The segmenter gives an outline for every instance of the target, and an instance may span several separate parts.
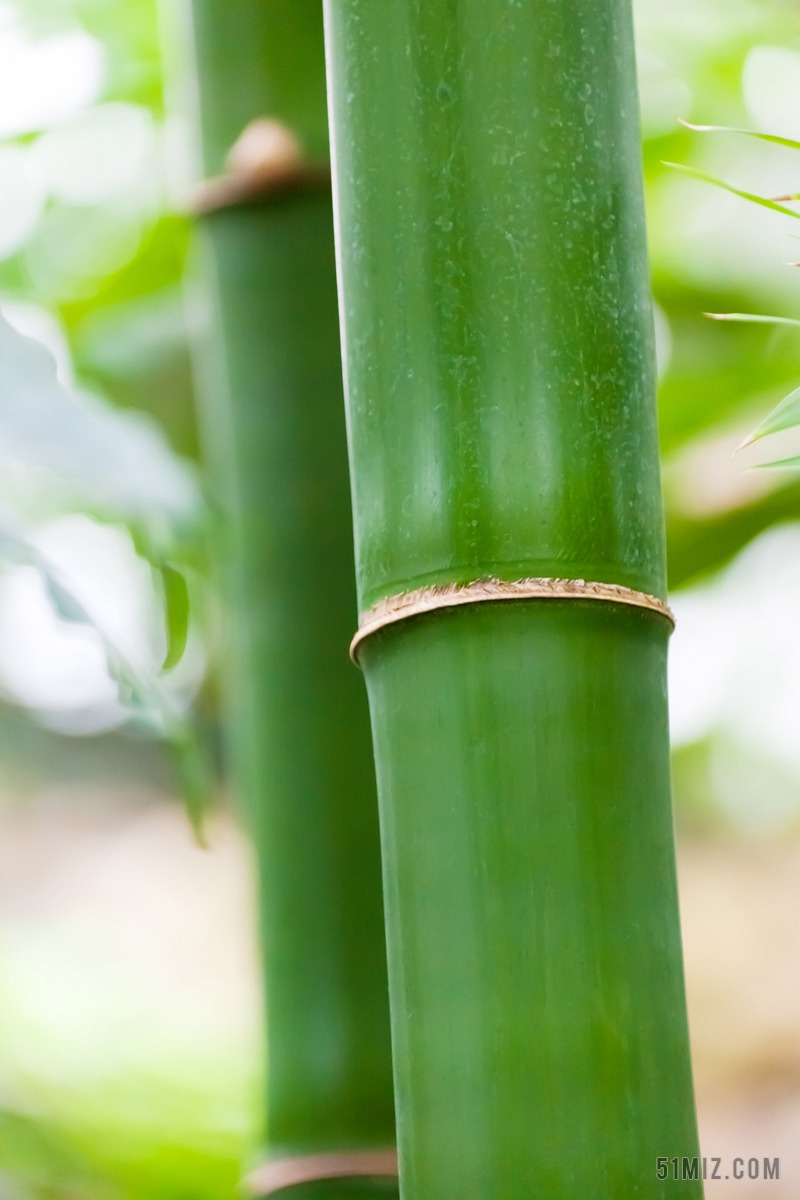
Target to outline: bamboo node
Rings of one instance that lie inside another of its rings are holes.
[[[231,173],[239,175],[248,174],[270,178],[283,173],[296,170],[301,166],[304,156],[302,147],[298,138],[289,128],[279,121],[268,118],[259,118],[248,124],[230,150],[226,158],[226,164]]]
[[[398,1172],[397,1155],[394,1149],[378,1149],[363,1151],[339,1152],[277,1159],[266,1163],[255,1169],[244,1181],[243,1187],[248,1196],[265,1197],[283,1189],[311,1182],[337,1178],[370,1177],[395,1177]]]
[[[485,578],[466,583],[431,585],[382,599],[360,616],[358,630],[350,644],[350,658],[357,664],[357,653],[364,640],[382,628],[408,618],[441,609],[482,602],[541,599],[605,601],[646,609],[666,619],[673,628],[675,623],[674,613],[663,599],[621,585],[578,579],[540,577],[509,581],[496,578]]]
[[[330,184],[330,166],[326,163],[311,163],[306,161],[302,145],[292,130],[278,120],[264,117],[249,122],[226,156],[226,173],[206,180],[196,186],[188,197],[186,207],[193,215],[202,215],[221,209],[267,199],[277,194]]]

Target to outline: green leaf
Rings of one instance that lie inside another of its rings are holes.
[[[0,554],[7,561],[33,566],[39,571],[49,598],[57,615],[63,620],[91,628],[102,645],[109,674],[117,687],[119,701],[127,709],[130,721],[164,741],[174,754],[188,816],[198,844],[206,846],[202,824],[213,794],[213,774],[204,745],[193,722],[178,709],[157,674],[141,670],[132,663],[55,569],[17,526],[0,510]],[[162,578],[170,575],[168,587],[174,590],[171,642],[166,665],[180,643],[180,630],[188,621],[188,594],[184,578],[171,567],[161,566]],[[181,586],[186,599],[180,600]]]
[[[720,188],[732,194],[761,206],[796,219],[800,219],[800,213],[786,207],[772,200],[732,186],[721,180],[684,164],[680,164],[664,161],[663,165]]]
[[[745,441],[741,444],[740,449],[766,436],[800,425],[800,386],[782,400],[779,404]]]
[[[67,622],[84,625],[96,628],[95,624],[91,616],[81,602],[68,587],[40,562],[37,562],[50,601],[59,618]]]
[[[712,320],[751,323],[760,323],[776,325],[787,325],[800,327],[800,319],[776,316],[736,313],[713,313],[707,312],[702,314]]]
[[[15,564],[30,564],[35,553],[31,545],[20,531],[17,523],[13,516],[5,506],[0,506],[0,562]]]
[[[173,566],[162,562],[157,567],[160,576],[164,601],[167,637],[167,650],[161,670],[167,671],[176,666],[184,654],[187,642],[190,612],[189,592],[185,576]]]
[[[175,761],[187,814],[197,843],[202,848],[207,848],[208,844],[205,832],[205,821],[213,795],[213,773],[203,744],[192,727],[187,724],[182,734],[178,731],[170,740],[169,745]]]
[[[789,468],[800,468],[800,456],[796,456],[790,458],[768,462],[755,464],[749,469],[759,469],[768,468],[772,469]]]
[[[59,379],[54,358],[43,344],[18,332],[0,313],[0,463],[7,457],[44,468],[77,496],[90,502],[102,512],[129,521],[140,520],[156,527],[180,527],[195,520],[200,510],[200,493],[194,469],[174,454],[154,420],[142,413],[116,410],[97,397],[76,392]]]
[[[788,147],[792,149],[800,150],[800,141],[798,141],[777,135],[765,133],[744,128],[694,124],[679,118],[680,123],[690,130],[698,132],[727,133],[737,134]]]

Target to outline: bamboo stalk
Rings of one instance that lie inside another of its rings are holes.
[[[204,172],[213,181],[195,193],[202,263],[214,313],[198,353],[204,439],[221,521],[218,548],[228,595],[227,718],[236,787],[246,808],[258,862],[267,1005],[267,1150],[281,1164],[252,1186],[294,1195],[396,1195],[396,1182],[323,1182],[334,1175],[364,1174],[364,1164],[389,1162],[375,1150],[395,1144],[377,809],[367,709],[360,678],[347,659],[347,642],[356,607],[352,575],[352,532],[342,403],[324,84],[321,14],[313,0],[193,0],[192,15]]]
[[[382,6],[367,0],[325,0],[340,283],[360,610],[368,631],[375,615],[474,584],[482,602],[429,608],[375,627],[356,647],[369,692],[381,811],[401,1180],[404,1200],[619,1200],[701,1196],[702,1183],[657,1179],[656,1158],[698,1155],[682,973],[668,761],[664,547],[655,416],[652,320],[646,258],[631,14],[627,0],[417,0]],[[570,594],[487,598],[485,583],[570,581]],[[612,595],[598,595],[586,585],[611,585]]]

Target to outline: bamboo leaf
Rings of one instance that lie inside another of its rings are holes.
[[[46,569],[41,562],[36,562],[42,576],[49,599],[58,616],[63,620],[72,623],[95,627],[93,620],[81,602],[68,587],[63,584],[51,571]]]
[[[680,123],[689,130],[696,132],[725,133],[737,134],[780,145],[793,149],[800,150],[800,141],[781,136],[748,129],[744,128],[694,124],[679,118]]]
[[[173,453],[156,423],[142,413],[118,411],[97,397],[78,392],[60,380],[52,353],[41,343],[20,333],[0,314],[0,451],[6,456],[43,467],[73,493],[105,513],[128,521],[141,520],[157,529],[194,522],[200,507],[200,493],[193,469]]]
[[[186,579],[182,572],[169,564],[161,563],[157,567],[160,578],[164,602],[167,639],[167,650],[161,669],[168,672],[180,661],[185,651],[188,635],[190,612],[189,592]]]
[[[766,436],[800,425],[800,386],[783,399],[777,406],[741,445],[740,449]]]
[[[717,321],[739,322],[746,323],[759,323],[775,325],[784,325],[800,327],[800,319],[777,316],[737,313],[713,313],[707,312],[702,315]]]
[[[792,468],[796,469],[800,468],[800,456],[796,456],[785,459],[762,463],[754,464],[751,469],[758,469],[769,468],[773,469],[788,468]]]
[[[208,847],[205,829],[212,791],[212,776],[207,755],[192,726],[187,723],[170,741],[169,745],[172,752],[180,782],[186,810],[197,844],[202,848]]]
[[[117,687],[119,700],[127,710],[133,722],[164,741],[174,753],[188,816],[198,845],[206,846],[202,823],[210,804],[213,776],[206,753],[194,724],[179,710],[157,675],[138,668],[123,652],[56,569],[5,513],[0,513],[0,554],[6,561],[33,566],[40,574],[48,597],[57,615],[63,620],[92,629],[102,646],[109,675]],[[177,647],[180,632],[179,603],[175,600],[175,637]],[[173,568],[166,568],[180,578],[185,589],[185,580]],[[179,587],[173,579],[170,585],[178,593]],[[188,621],[188,594],[184,621]]]
[[[30,562],[33,549],[18,529],[16,522],[4,505],[0,507],[0,562],[16,564],[26,564]]]
[[[664,161],[663,165],[681,172],[699,180],[709,183],[743,199],[769,209],[792,217],[796,219],[800,218],[800,213],[786,207],[770,199],[733,186],[718,178],[696,169],[687,165]]]

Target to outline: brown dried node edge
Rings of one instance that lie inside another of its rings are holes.
[[[255,1197],[265,1197],[283,1189],[307,1183],[329,1179],[365,1177],[396,1177],[398,1172],[397,1155],[395,1149],[377,1149],[373,1150],[330,1153],[278,1159],[263,1164],[252,1172],[244,1181],[244,1189],[248,1195]]]
[[[481,602],[541,599],[600,601],[623,604],[649,610],[664,618],[674,627],[674,615],[666,602],[654,596],[622,585],[576,579],[540,577],[509,581],[492,578],[481,579],[470,582],[428,586],[382,599],[360,617],[358,630],[350,645],[350,657],[356,664],[358,651],[364,640],[382,628],[408,618],[440,609]]]
[[[257,118],[246,127],[226,157],[226,173],[199,183],[190,192],[185,203],[186,210],[194,216],[204,215],[218,210],[261,201],[271,197],[295,191],[330,186],[330,164],[306,162],[302,146],[294,133],[281,122],[271,118]]]

